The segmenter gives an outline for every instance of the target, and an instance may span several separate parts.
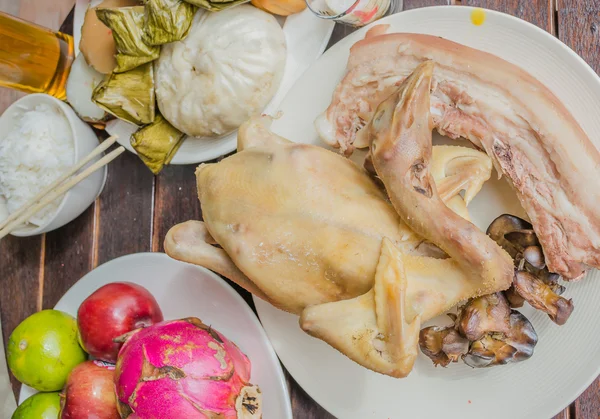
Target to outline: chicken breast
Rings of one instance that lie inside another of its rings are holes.
[[[549,269],[571,280],[581,277],[588,267],[600,267],[600,212],[595,209],[600,199],[600,154],[570,113],[550,91],[531,75],[516,66],[497,57],[438,37],[416,34],[383,34],[385,27],[372,28],[365,39],[352,46],[345,76],[335,90],[331,104],[315,123],[321,139],[348,155],[357,147],[368,147],[368,141],[364,127],[371,119],[375,110],[420,63],[430,59],[435,63],[430,106],[434,129],[452,138],[464,137],[486,151],[499,171],[509,179],[530,219],[543,248]]]

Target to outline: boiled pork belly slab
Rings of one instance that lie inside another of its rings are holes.
[[[352,46],[345,76],[335,90],[330,107],[314,122],[323,140],[348,155],[356,148],[368,147],[369,143],[365,128],[379,104],[394,92],[402,82],[422,62],[429,60],[435,62],[431,94],[430,109],[435,130],[452,138],[464,137],[482,149],[492,158],[498,171],[509,179],[530,219],[543,248],[549,269],[569,279],[580,278],[589,267],[600,267],[600,211],[596,211],[600,198],[600,154],[573,117],[556,96],[530,74],[498,57],[434,36],[402,33],[382,34],[386,27],[379,26],[372,29],[365,38]]]

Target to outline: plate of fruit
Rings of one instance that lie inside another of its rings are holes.
[[[265,417],[292,418],[286,382],[280,364],[258,319],[240,295],[218,276],[205,269],[173,260],[160,253],[141,253],[126,256],[110,261],[87,274],[62,297],[53,310],[43,310],[25,319],[11,334],[7,347],[8,365],[17,379],[23,383],[16,417],[41,417],[117,419],[122,418],[178,418],[233,417],[256,418]]]

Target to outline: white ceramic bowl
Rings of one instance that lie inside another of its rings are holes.
[[[69,190],[63,197],[54,215],[46,224],[39,226],[27,225],[13,231],[11,235],[23,237],[45,233],[61,227],[73,220],[81,214],[91,205],[102,190],[106,179],[107,171],[106,166],[92,174]],[[72,108],[65,103],[49,95],[43,94],[30,94],[13,103],[0,117],[0,141],[13,127],[17,119],[16,115],[22,108],[31,109],[40,103],[45,103],[56,106],[61,110],[67,119],[72,132],[74,143],[75,163],[86,156],[99,145],[98,138],[92,129],[76,115]],[[0,196],[0,222],[8,216],[5,200]],[[92,160],[89,164],[93,163],[103,156],[99,155],[96,159]]]

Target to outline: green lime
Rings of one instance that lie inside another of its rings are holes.
[[[12,419],[57,419],[60,411],[60,397],[59,392],[52,392],[50,393],[38,393],[33,395],[28,398],[16,409],[11,418]]]
[[[78,341],[78,332],[76,319],[66,313],[55,310],[43,310],[28,317],[12,332],[7,345],[7,359],[10,370],[19,381],[39,391],[56,391],[62,389],[71,370],[80,363],[85,361],[87,356]]]

